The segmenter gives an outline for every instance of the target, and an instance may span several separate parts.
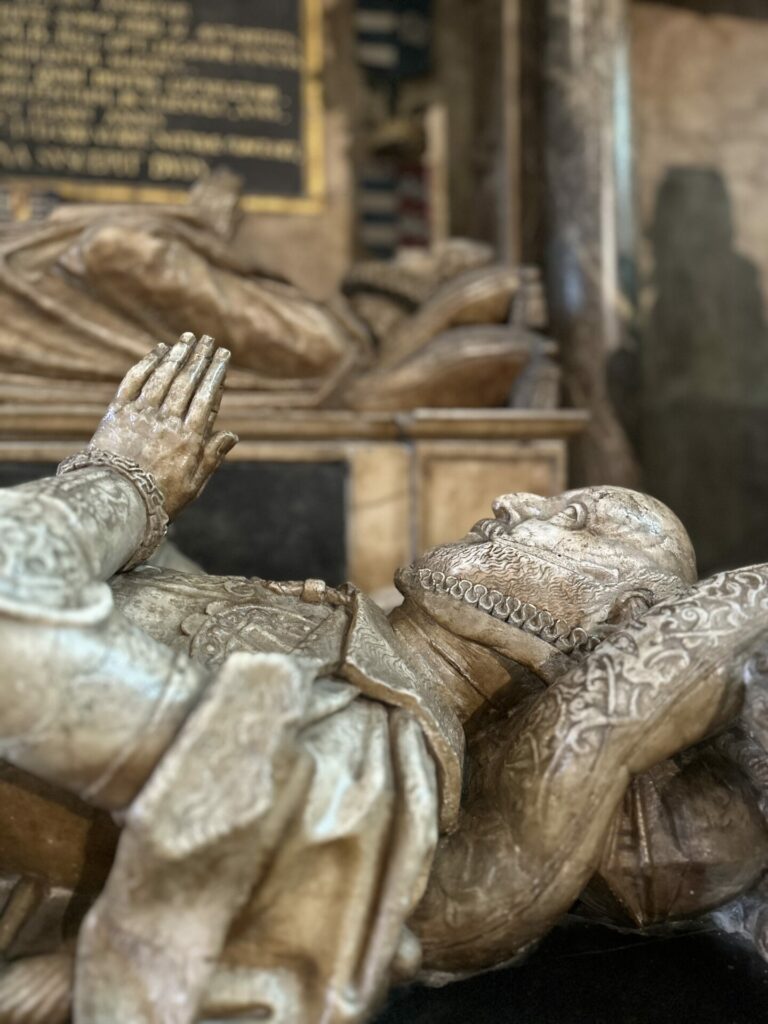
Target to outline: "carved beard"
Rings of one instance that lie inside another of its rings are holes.
[[[589,632],[608,618],[617,598],[618,577],[612,569],[603,569],[599,566],[580,567],[551,553],[525,547],[505,538],[486,542],[469,540],[433,548],[399,575],[398,584],[405,591],[431,591],[448,595],[463,603],[549,642],[566,654],[578,649],[589,650],[597,641]]]

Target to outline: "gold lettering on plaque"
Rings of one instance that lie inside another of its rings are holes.
[[[153,187],[154,182],[182,186],[216,163],[228,163],[245,175],[246,187],[276,204],[317,200],[322,189],[320,178],[318,75],[319,0],[297,0],[300,16],[292,29],[250,24],[257,16],[249,6],[243,9],[243,25],[218,22],[215,9],[203,0],[0,0],[0,172],[44,183],[48,175],[61,194],[97,198],[176,199],[184,195]],[[290,180],[296,183],[288,195],[270,195],[270,186]],[[245,206],[259,206],[258,194],[246,198]],[[252,183],[246,171],[259,164]]]

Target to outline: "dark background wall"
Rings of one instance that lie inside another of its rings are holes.
[[[768,8],[763,0],[688,0],[672,3],[633,3],[632,38],[636,173],[641,227],[640,416],[639,444],[646,488],[670,504],[686,523],[694,539],[702,571],[768,559],[768,332],[764,304],[768,259]]]

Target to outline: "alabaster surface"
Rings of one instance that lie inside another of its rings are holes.
[[[121,206],[60,207],[45,223],[13,225],[0,236],[0,398],[21,405],[106,402],[128,367],[159,339],[171,343],[189,323],[203,322],[233,354],[228,406],[244,411],[277,406],[398,410],[424,406],[506,406],[514,383],[525,368],[534,379],[514,400],[530,406],[556,407],[559,381],[554,343],[537,331],[543,325],[541,286],[536,270],[499,265],[488,246],[454,239],[423,253],[388,263],[364,263],[352,270],[341,294],[324,303],[312,300],[287,281],[236,252],[232,242],[238,221],[239,184],[223,171],[197,184],[185,205],[175,207]]]
[[[436,984],[497,966],[529,952],[569,910],[614,927],[657,930],[708,919],[748,937],[762,956],[767,951],[768,784],[768,567],[757,565],[697,581],[694,553],[684,527],[667,508],[649,496],[613,487],[591,487],[550,498],[508,493],[461,540],[432,549],[396,576],[404,603],[388,615],[355,587],[188,573],[143,562],[162,540],[165,524],[195,498],[237,439],[214,428],[230,354],[188,334],[175,347],[158,346],[127,374],[86,452],[62,465],[60,475],[0,492],[0,951],[0,1020],[14,1024],[268,1020],[280,1024],[351,1024],[369,1019],[392,984],[416,978]]]

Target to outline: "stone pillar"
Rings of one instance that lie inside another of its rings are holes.
[[[503,148],[503,183],[499,203],[500,228],[499,233],[499,256],[508,263],[517,264],[522,262],[523,245],[522,236],[522,126],[521,93],[521,0],[502,0],[501,9],[502,57],[501,68],[503,95],[501,109],[502,123],[501,128]]]
[[[637,485],[638,472],[632,451],[609,398],[607,365],[621,347],[628,318],[628,302],[620,280],[620,246],[632,264],[629,128],[630,108],[627,48],[627,0],[544,0],[544,131],[546,178],[546,282],[552,332],[561,345],[567,403],[590,410],[592,423],[573,451],[572,474],[575,483]]]

